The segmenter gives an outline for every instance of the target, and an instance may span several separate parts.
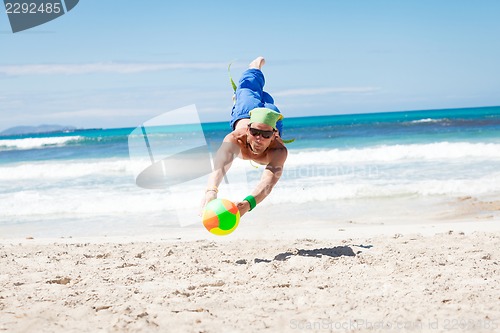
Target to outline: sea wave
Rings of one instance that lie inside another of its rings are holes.
[[[65,136],[63,137],[54,137],[32,138],[12,139],[0,140],[0,151],[16,150],[20,150],[39,149],[50,147],[57,147],[66,145],[69,143],[74,143],[85,138],[81,136]]]
[[[69,179],[75,179],[88,176],[111,176],[133,174],[139,165],[127,159],[104,159],[102,160],[92,160],[80,161],[76,160],[70,161],[59,161],[37,162],[0,166],[0,181],[6,181],[11,180],[15,181],[28,180],[46,180],[51,181]]]
[[[99,187],[88,188],[83,191],[79,188],[59,188],[48,190],[24,190],[8,195],[0,193],[2,213],[2,217],[35,217],[40,220],[65,216],[89,217],[94,216],[114,216],[118,219],[130,214],[153,214],[157,212],[165,212],[170,209],[165,203],[165,193],[160,191],[153,192],[146,192],[132,186],[125,187],[105,188]]]
[[[182,193],[174,193],[167,190],[146,190],[138,188],[131,183],[110,186],[110,185],[66,187],[62,186],[49,189],[26,189],[11,193],[0,193],[0,207],[3,217],[36,218],[36,221],[67,216],[89,217],[96,216],[107,216],[111,219],[119,220],[131,214],[142,214],[146,216],[164,214],[175,218],[175,209],[198,210],[204,187],[188,185],[182,188]],[[365,199],[387,199],[403,197],[418,197],[439,196],[453,197],[499,193],[496,184],[500,183],[500,172],[475,179],[440,179],[387,183],[376,181],[355,182],[339,180],[336,184],[304,181],[294,182],[282,182],[265,201],[265,205],[302,204],[340,200]],[[233,200],[241,200],[240,196],[228,196],[225,191],[228,185],[222,184],[220,196]]]
[[[490,143],[474,143],[460,142],[456,143],[442,142],[429,144],[389,145],[362,148],[319,150],[291,150],[285,164],[285,170],[301,168],[301,173],[322,166],[330,168],[338,168],[347,166],[356,166],[363,168],[374,164],[387,166],[412,163],[420,163],[424,162],[435,163],[437,168],[448,163],[462,163],[471,162],[500,163],[500,144]],[[144,166],[144,162],[124,158],[118,159],[71,160],[67,161],[60,160],[0,165],[0,181],[38,180],[43,179],[52,181],[56,180],[73,179],[90,176],[99,176],[136,175]]]
[[[449,122],[449,119],[445,118],[440,118],[436,119],[432,118],[424,118],[422,119],[415,120],[408,122],[411,124],[431,123]]]
[[[500,159],[500,144],[492,143],[447,142],[438,142],[440,143],[397,145],[383,145],[371,147],[344,149],[335,149],[315,151],[304,151],[290,152],[285,165],[300,165],[304,163],[310,164],[321,165],[338,163],[371,162],[400,162],[430,160],[429,161],[471,158]]]
[[[324,202],[336,200],[380,198],[384,199],[413,196],[447,196],[488,195],[499,192],[500,174],[497,167],[500,160],[498,145],[486,148],[481,145],[468,147],[470,154],[474,147],[481,152],[482,159],[463,158],[464,154],[459,155],[459,160],[453,159],[422,162],[416,159],[406,163],[372,163],[373,159],[381,159],[382,150],[373,155],[367,156],[366,148],[354,153],[361,162],[347,163],[353,161],[352,153],[335,151],[291,153],[281,180],[265,202],[269,204]],[[137,187],[134,181],[134,170],[138,165],[127,159],[109,159],[86,161],[56,161],[0,166],[0,209],[3,217],[39,220],[73,216],[87,217],[94,216],[106,216],[118,220],[130,215],[173,215],[175,210],[197,210],[207,182],[195,184],[181,184],[177,189],[147,190]],[[263,167],[256,169],[244,161],[243,165],[248,168],[247,177],[228,177],[232,182],[220,184],[220,194],[222,198],[230,193],[229,189],[254,189],[262,174]],[[325,153],[330,165],[317,167],[317,162],[325,163]],[[242,195],[230,195],[228,199],[241,200]],[[401,154],[398,158],[404,159],[406,155]],[[341,157],[345,163],[338,162]],[[343,153],[349,156],[338,156]],[[457,149],[465,146],[457,145]]]
[[[313,185],[308,182],[304,182],[300,181],[287,184],[280,184],[280,187],[276,189],[267,201],[272,204],[294,203],[299,204],[311,202],[322,202],[335,200],[356,199],[386,199],[402,197],[433,197],[437,196],[442,197],[478,196],[498,193],[498,188],[496,184],[500,183],[500,173],[496,173],[473,179],[460,179],[456,178],[450,179],[409,180],[403,181],[402,180],[390,182],[377,179],[371,180],[365,180],[361,182],[346,181],[339,180],[337,184],[331,182],[324,184],[317,182]]]

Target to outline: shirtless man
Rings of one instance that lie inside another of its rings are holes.
[[[265,81],[261,69],[265,62],[264,57],[258,57],[250,63],[249,69],[245,71],[239,81],[235,96],[236,100],[232,112],[231,126],[233,131],[226,136],[216,155],[214,163],[214,169],[209,178],[207,187],[202,204],[203,207],[212,200],[217,198],[218,187],[226,173],[229,169],[235,157],[253,161],[266,166],[259,183],[252,193],[240,202],[236,202],[241,216],[251,210],[268,196],[280,178],[287,155],[287,150],[280,136],[282,131],[282,115],[274,104],[273,98],[267,93],[263,91]]]

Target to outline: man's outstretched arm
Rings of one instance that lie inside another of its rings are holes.
[[[239,148],[231,134],[228,134],[225,138],[217,152],[214,162],[214,171],[210,174],[206,190],[202,204],[201,209],[203,209],[207,203],[217,198],[218,187],[222,180],[224,176],[227,172],[231,166],[232,162],[239,152]]]
[[[287,149],[281,149],[276,151],[271,162],[267,166],[262,175],[261,179],[259,183],[251,195],[255,201],[255,205],[261,202],[270,194],[272,190],[279,180],[282,174],[285,161],[287,157]],[[250,198],[250,201],[244,200],[241,202],[236,203],[240,212],[240,216],[242,216],[251,209]]]

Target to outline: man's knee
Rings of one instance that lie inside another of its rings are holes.
[[[274,100],[270,94],[264,91],[263,90],[262,97],[262,101],[265,103],[274,104]]]
[[[244,72],[241,77],[239,81],[239,88],[244,88],[251,89],[251,90],[259,92],[261,95],[265,81],[263,74],[260,70],[256,69],[249,69]]]
[[[260,95],[256,92],[250,89],[246,88],[243,88],[236,91],[236,101],[235,108],[241,110],[245,109],[247,111],[254,109],[252,108],[260,107],[262,103],[260,97]]]

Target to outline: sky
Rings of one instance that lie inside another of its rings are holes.
[[[265,89],[274,97],[276,105],[286,117],[399,111],[500,105],[500,0],[469,1],[465,0],[419,0],[397,1],[371,0],[249,1],[81,0],[74,9],[53,21],[22,32],[12,33],[4,7],[0,11],[0,130],[23,125],[57,124],[86,128],[134,127],[164,112],[195,104],[203,122],[230,120],[232,90],[226,67],[232,62],[232,75],[236,80],[254,57],[264,56],[267,61],[263,69],[266,79]]]

